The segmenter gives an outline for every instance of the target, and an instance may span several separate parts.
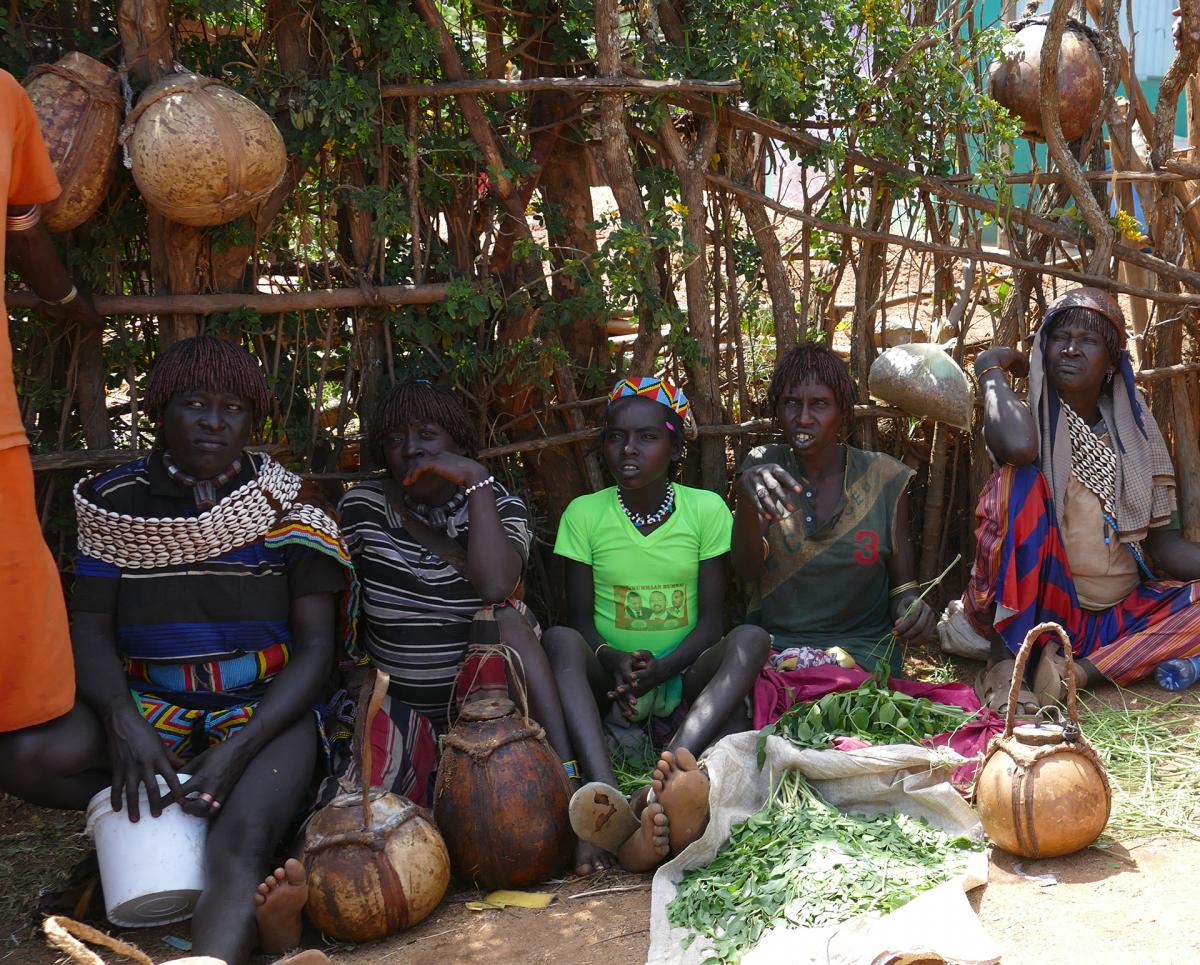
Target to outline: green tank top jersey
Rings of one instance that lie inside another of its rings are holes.
[[[885,658],[895,671],[900,660],[891,647],[888,564],[894,549],[894,530],[899,500],[915,472],[892,457],[847,446],[844,496],[830,519],[818,526],[806,492],[796,494],[797,511],[769,526],[764,576],[752,586],[749,619],[772,633],[774,649],[802,646],[824,649],[839,646],[848,651],[859,665],[871,672]],[[741,465],[741,472],[761,464],[777,463],[802,485],[806,482],[790,445],[771,444],[753,449]]]

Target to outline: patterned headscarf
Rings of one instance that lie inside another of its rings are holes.
[[[1124,317],[1115,299],[1097,288],[1079,288],[1063,294],[1049,306],[1034,337],[1029,370],[1029,404],[1039,436],[1039,467],[1048,481],[1054,501],[1061,507],[1072,470],[1072,451],[1069,420],[1063,405],[1045,371],[1046,340],[1054,317],[1067,309],[1086,308],[1098,312],[1116,328],[1121,351],[1110,394],[1102,393],[1098,403],[1116,452],[1113,508],[1118,536],[1121,543],[1138,543],[1146,537],[1150,523],[1160,523],[1175,511],[1175,471],[1160,431],[1143,396],[1137,388],[1127,349]]]
[[[641,397],[659,403],[677,414],[683,425],[685,438],[694,439],[697,432],[696,424],[690,408],[690,402],[682,390],[666,379],[651,377],[623,378],[615,384],[608,397],[609,406],[622,398]]]

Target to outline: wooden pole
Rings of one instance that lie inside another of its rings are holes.
[[[375,288],[348,288],[276,293],[215,293],[188,295],[92,295],[92,301],[101,315],[149,315],[180,312],[201,315],[247,309],[265,314],[359,307],[387,307],[401,305],[426,305],[442,301],[447,297],[448,285],[444,284],[386,286]],[[8,309],[37,309],[45,305],[37,296],[27,292],[16,292],[5,295]]]
[[[481,78],[428,83],[393,84],[380,86],[379,97],[387,98],[428,97],[514,93],[523,94],[547,91],[566,91],[574,93],[628,92],[645,94],[650,96],[680,93],[714,95],[738,94],[741,87],[739,80],[711,81],[684,79],[659,80],[619,77],[572,78],[558,77],[537,77],[516,79]]]

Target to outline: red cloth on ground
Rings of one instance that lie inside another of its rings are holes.
[[[756,680],[753,692],[753,726],[755,731],[776,721],[797,702],[814,701],[829,693],[855,689],[871,676],[860,669],[829,665],[790,671],[775,671],[765,665]],[[988,710],[983,715],[951,733],[937,735],[924,741],[929,747],[947,746],[968,760],[985,751],[991,738],[1003,731],[1004,720]],[[925,697],[935,702],[959,707],[971,714],[980,710],[980,703],[970,685],[959,683],[933,684],[893,677],[887,682],[890,688],[910,696]],[[960,786],[972,780],[978,763],[972,762],[955,770],[951,781]],[[835,743],[835,749],[850,750],[867,744],[846,738]]]

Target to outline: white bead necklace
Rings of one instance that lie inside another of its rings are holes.
[[[617,496],[620,507],[636,528],[641,529],[658,523],[667,518],[673,512],[675,495],[673,484],[668,483],[667,490],[663,501],[657,510],[650,514],[644,515],[632,511],[626,506],[621,492],[618,487]]]

